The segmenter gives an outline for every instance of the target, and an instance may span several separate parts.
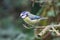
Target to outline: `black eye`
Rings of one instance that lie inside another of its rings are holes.
[[[24,16],[23,14],[22,16]]]
[[[29,15],[27,14],[26,14],[27,16]]]

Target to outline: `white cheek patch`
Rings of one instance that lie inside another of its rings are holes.
[[[20,14],[21,17],[23,14]]]
[[[23,16],[21,17],[23,18],[27,17],[25,16],[27,15]]]

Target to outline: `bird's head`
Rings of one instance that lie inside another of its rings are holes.
[[[21,11],[20,17],[24,19],[25,18],[29,16],[27,15],[31,12],[26,11],[23,11],[22,13]]]

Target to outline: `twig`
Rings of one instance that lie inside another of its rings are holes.
[[[33,4],[32,2],[32,7],[34,7],[35,0],[32,0]]]
[[[56,25],[51,25],[45,26],[47,28],[45,28],[37,35],[42,36],[46,33],[46,32],[50,30],[51,27],[53,29],[53,31],[55,31],[58,36],[59,35],[60,35],[59,31],[58,33],[57,30],[55,30],[54,27],[58,27],[60,26],[60,24]],[[54,26],[52,27],[50,26]]]
[[[39,36],[43,36],[50,28],[50,26],[45,26],[47,27],[43,29],[38,35]]]
[[[55,33],[59,36],[60,36],[60,34],[53,26],[51,27]]]

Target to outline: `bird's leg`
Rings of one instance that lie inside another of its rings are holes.
[[[29,29],[31,28],[27,27],[24,23],[23,25],[25,28]]]
[[[36,27],[32,25],[32,26],[27,24],[23,24],[24,27],[28,29],[34,29]],[[32,27],[29,27],[30,26]]]

